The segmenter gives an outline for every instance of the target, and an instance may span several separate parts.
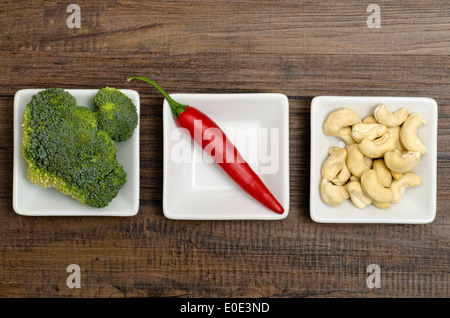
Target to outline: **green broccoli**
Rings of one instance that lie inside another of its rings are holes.
[[[98,128],[108,133],[113,140],[118,142],[128,140],[131,136],[138,123],[138,116],[136,107],[130,98],[119,90],[115,88],[106,87],[99,90],[95,97],[93,102],[94,106],[94,114],[97,118],[98,124]]]
[[[23,153],[28,165],[28,177],[31,182],[44,187],[54,186],[59,192],[72,197],[87,205],[98,208],[107,206],[126,182],[127,175],[123,168],[117,160],[117,151],[115,142],[111,139],[107,133],[98,129],[96,118],[88,108],[77,105],[75,98],[67,92],[59,88],[51,88],[42,91],[32,97],[25,110],[23,117]]]

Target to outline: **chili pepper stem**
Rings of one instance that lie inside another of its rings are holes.
[[[133,79],[140,80],[150,84],[153,86],[165,97],[169,104],[171,108],[173,115],[177,120],[179,116],[179,115],[186,110],[187,105],[184,105],[177,102],[170,97],[159,84],[147,78],[143,77],[129,77],[128,76],[127,81],[131,81]]]

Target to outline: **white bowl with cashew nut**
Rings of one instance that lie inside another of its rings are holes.
[[[412,97],[364,97],[322,96],[313,98],[311,105],[311,156],[310,211],[311,217],[315,222],[330,223],[390,223],[423,224],[432,222],[436,214],[437,126],[437,104],[432,98]]]

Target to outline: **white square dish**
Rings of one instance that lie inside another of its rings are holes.
[[[22,127],[23,121],[22,117],[26,107],[33,96],[43,89],[22,89],[15,94],[14,105],[14,150],[13,183],[13,209],[17,214],[31,216],[132,216],[138,213],[139,203],[140,162],[139,157],[139,123],[130,139],[116,143],[118,160],[123,166],[127,174],[127,182],[120,190],[117,197],[113,199],[107,207],[101,208],[96,208],[85,205],[74,199],[60,193],[52,187],[46,188],[35,185],[28,180],[27,175],[28,166],[23,156],[22,149],[22,140],[23,136]],[[93,99],[98,91],[97,89],[66,89],[66,91],[73,95],[77,101],[78,105],[88,107],[92,109]],[[140,115],[140,100],[139,95],[135,90],[120,90],[132,100]]]
[[[177,102],[197,108],[216,122],[235,145],[248,163],[255,171],[284,208],[284,214],[278,214],[270,210],[252,198],[236,185],[205,153],[191,138],[176,125],[168,102],[164,99],[163,110],[164,132],[164,169],[163,192],[163,212],[168,219],[200,220],[254,219],[275,220],[286,218],[289,211],[289,104],[286,95],[274,93],[257,93],[255,94],[173,94],[169,95]]]
[[[311,105],[311,151],[310,194],[310,216],[315,222],[326,223],[386,223],[423,224],[432,222],[436,216],[437,144],[437,126],[438,110],[437,103],[432,98],[410,97],[356,97],[334,96],[320,96],[313,99]],[[418,135],[427,148],[427,153],[420,158],[420,162],[413,171],[421,177],[422,182],[420,186],[407,188],[398,204],[393,204],[386,210],[380,209],[371,204],[363,209],[356,208],[350,200],[345,200],[341,205],[334,207],[326,205],[322,200],[319,192],[321,177],[321,167],[328,155],[328,148],[336,146],[346,146],[340,138],[325,135],[323,131],[323,125],[326,119],[331,112],[340,108],[351,108],[358,112],[362,118],[373,114],[373,109],[380,103],[384,103],[389,110],[394,111],[405,106],[410,113],[421,113],[428,124],[418,128]]]

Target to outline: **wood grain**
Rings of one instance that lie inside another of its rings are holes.
[[[223,2],[209,1],[77,1],[81,8],[82,24],[80,29],[67,29],[67,3],[56,1],[3,1],[0,5],[0,223],[0,297],[287,297],[449,297],[450,169],[450,57],[450,5],[449,1],[380,1],[382,22],[381,29],[369,29],[366,24],[368,1],[256,1]],[[162,98],[144,83],[127,83],[125,79],[132,75],[150,76],[165,86],[169,92],[233,93],[238,92],[279,92],[288,95],[290,106],[290,169],[291,203],[289,217],[280,221],[173,221],[165,218],[162,211]],[[13,102],[15,91],[24,88],[62,87],[67,88],[100,88],[107,85],[138,90],[141,97],[141,197],[139,214],[129,218],[87,217],[25,217],[15,214],[12,208],[13,124]],[[428,225],[339,224],[317,224],[309,218],[310,101],[317,95],[424,96],[435,98],[439,106],[438,141],[438,189],[437,218]],[[78,264],[82,271],[82,288],[72,290],[66,286],[68,264]],[[366,284],[368,264],[378,264],[382,271],[381,289],[369,289]]]

